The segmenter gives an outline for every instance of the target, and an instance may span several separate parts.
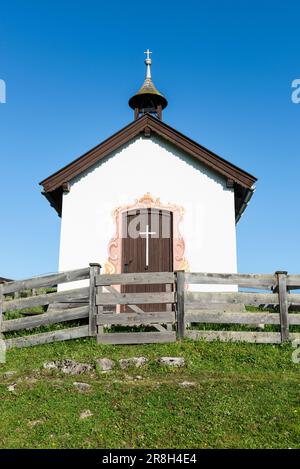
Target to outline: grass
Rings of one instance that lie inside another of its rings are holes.
[[[214,342],[210,343],[186,341],[180,343],[131,346],[98,346],[94,340],[86,339],[7,351],[7,364],[0,365],[0,448],[295,448],[300,446],[300,365],[292,364],[291,355],[293,350],[290,345],[263,345]],[[97,358],[106,357],[116,360],[133,356],[144,356],[150,359],[145,368],[122,370],[117,365],[111,373],[103,374],[97,371],[74,377],[57,372],[43,369],[43,362],[68,358],[94,364]],[[183,356],[186,360],[186,366],[178,369],[168,369],[157,364],[156,359],[161,356]],[[92,386],[87,392],[79,392],[74,385],[74,381],[86,382]],[[81,421],[80,413],[88,409],[94,414]],[[194,382],[194,386],[182,387],[182,381]],[[7,387],[13,383],[17,383],[14,392],[8,391]],[[13,376],[5,377],[4,373],[11,370],[17,371]]]

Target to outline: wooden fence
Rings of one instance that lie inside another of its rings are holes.
[[[96,277],[96,319],[93,332],[97,335],[97,343],[111,343],[118,344],[172,342],[176,341],[176,332],[172,330],[172,325],[175,324],[175,308],[174,273],[144,273],[112,275],[100,275]],[[116,325],[124,327],[143,326],[154,329],[157,331],[116,332],[105,331],[105,326],[116,326]],[[132,293],[120,293],[122,285],[138,285],[144,292]],[[147,291],[147,286],[164,285],[166,292],[151,292]],[[118,309],[117,305],[126,305],[130,312],[118,313]],[[155,306],[156,304],[165,305],[165,311],[155,312]],[[151,304],[153,311],[144,311],[141,306]],[[108,306],[114,310],[108,312],[103,309]]]
[[[290,293],[293,289],[300,289],[300,275],[289,275],[283,271],[278,271],[274,274],[225,274],[203,273],[191,273],[177,272],[177,315],[179,338],[186,337],[194,340],[199,339],[229,341],[239,341],[259,343],[279,343],[300,338],[300,333],[290,332],[290,326],[300,326],[300,314],[294,313],[289,313],[289,310],[297,309],[300,304],[300,295]],[[264,292],[251,291],[219,292],[200,292],[185,290],[185,285],[208,285],[212,286],[229,285],[247,289],[264,290]],[[263,328],[269,325],[278,327],[278,331],[264,331]],[[238,325],[241,330],[223,330],[229,325]],[[201,324],[202,330],[193,328],[193,324]],[[246,307],[254,306],[257,311],[247,311]],[[259,330],[251,331],[245,330],[245,327],[251,327]],[[218,330],[208,326],[213,324]]]
[[[0,289],[0,334],[4,340],[7,348],[27,346],[84,337],[96,337],[98,343],[110,344],[170,342],[186,337],[195,340],[202,339],[206,340],[239,341],[262,343],[280,343],[300,337],[294,326],[300,326],[300,314],[296,312],[300,305],[300,294],[292,291],[300,288],[300,275],[290,275],[281,271],[274,274],[225,274],[173,272],[100,275],[100,264],[91,264],[87,268],[1,284]],[[53,291],[53,287],[62,284],[86,279],[88,286],[64,291]],[[36,333],[35,328],[60,324],[59,329]],[[229,284],[231,291],[194,291],[196,285],[200,285],[202,290],[214,290]],[[15,319],[11,313],[16,311],[22,316]],[[31,292],[31,296],[23,296],[23,291]],[[24,335],[13,335],[18,331],[25,331]],[[42,307],[43,311],[31,311],[37,307]],[[253,311],[249,311],[249,306],[255,307]]]
[[[35,289],[46,289],[50,287],[54,287],[60,284],[81,280],[85,280],[90,278],[91,267],[62,273],[36,277],[25,280],[11,282],[0,285],[0,334],[17,331],[26,330],[30,330],[38,327],[73,321],[89,317],[89,294],[90,290],[89,286],[72,290],[45,293],[36,295]],[[17,347],[22,347],[88,336],[88,325],[84,325],[77,327],[68,327],[63,329],[10,338],[5,338],[6,348]],[[29,309],[51,305],[58,305],[57,310],[55,307],[39,314],[33,312]],[[15,293],[21,293],[33,289],[33,296],[28,296],[15,298]],[[6,319],[6,316],[15,311],[24,316],[16,319]]]

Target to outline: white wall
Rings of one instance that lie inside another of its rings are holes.
[[[159,197],[162,203],[178,204],[185,208],[185,215],[180,229],[186,244],[185,255],[189,263],[190,271],[213,272],[236,272],[236,242],[234,208],[234,190],[227,188],[225,179],[189,157],[167,142],[157,137],[138,137],[70,182],[70,192],[63,195],[63,209],[62,214],[59,271],[86,267],[91,262],[100,262],[103,266],[107,259],[109,239],[116,233],[112,212],[116,207],[132,203],[149,191],[153,197]]]

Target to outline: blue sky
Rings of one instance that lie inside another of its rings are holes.
[[[149,47],[153,52],[152,74],[155,84],[168,97],[169,105],[164,114],[164,121],[230,161],[258,177],[257,190],[237,229],[238,241],[238,266],[240,272],[271,272],[279,268],[300,274],[299,230],[300,133],[300,105],[291,102],[291,82],[300,76],[300,4],[296,1],[170,1],[132,2],[81,0],[11,1],[1,2],[0,27],[0,78],[6,81],[8,102],[0,105],[0,159],[1,183],[0,276],[19,278],[57,270],[58,260],[60,220],[41,193],[38,182],[100,142],[130,122],[133,117],[127,103],[128,99],[140,86],[144,77],[143,51]]]

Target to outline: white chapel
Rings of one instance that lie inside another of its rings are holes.
[[[237,271],[236,226],[254,191],[255,177],[212,152],[163,122],[163,112],[169,102],[156,88],[151,77],[151,58],[149,49],[146,53],[146,78],[141,88],[129,101],[129,105],[133,110],[134,120],[80,157],[42,181],[43,193],[61,218],[61,228],[59,262],[59,270],[64,271],[88,266],[91,261],[101,263],[101,273],[153,272],[183,270],[198,272],[224,272],[233,273]]]

